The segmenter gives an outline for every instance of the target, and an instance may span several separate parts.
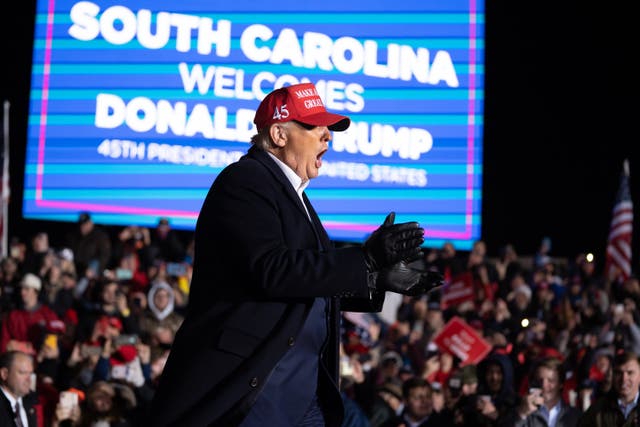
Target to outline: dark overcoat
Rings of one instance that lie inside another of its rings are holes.
[[[322,359],[330,378],[329,384],[320,380],[319,387],[332,388],[330,395],[338,398],[327,406],[330,411],[328,425],[339,425],[342,415],[342,407],[337,386],[338,377],[339,309],[362,311],[380,311],[385,293],[370,299],[364,255],[360,246],[333,248],[319,218],[305,195],[304,200],[313,222],[309,221],[302,202],[282,171],[268,153],[253,147],[241,159],[222,170],[211,187],[200,211],[195,232],[195,255],[188,310],[183,323],[177,334],[153,401],[149,426],[235,426],[247,412],[274,366],[294,344],[315,297],[326,297],[330,300],[329,339]]]
[[[15,427],[16,425],[14,415],[14,408],[12,408],[9,401],[0,390],[0,427]],[[28,423],[28,427],[38,427],[38,419],[37,412],[35,407],[37,403],[37,397],[35,393],[31,393],[23,397],[23,404],[27,414]]]

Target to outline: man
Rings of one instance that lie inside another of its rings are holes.
[[[72,232],[68,237],[68,245],[73,252],[76,271],[80,277],[84,276],[88,274],[91,278],[99,277],[107,266],[110,260],[112,247],[110,236],[106,231],[95,224],[91,216],[88,212],[81,212],[78,217],[78,222],[77,229]]]
[[[34,366],[32,357],[25,353],[18,351],[9,351],[0,355],[0,427],[35,427],[37,424],[37,415],[33,406],[35,403],[35,396],[31,391],[31,377],[34,371]]]
[[[428,381],[421,377],[411,377],[403,383],[402,390],[404,403],[404,407],[401,415],[383,424],[384,427],[444,427],[452,425],[453,420],[452,414],[448,409],[444,409],[439,413],[435,413],[433,398],[434,389]]]
[[[627,427],[640,425],[640,415],[637,407],[640,382],[640,360],[637,354],[630,352],[624,352],[615,356],[613,371],[613,390],[595,401],[587,411],[583,414],[578,423],[578,427]]]
[[[119,283],[113,280],[105,279],[96,283],[93,290],[96,294],[95,300],[95,304],[86,304],[79,312],[79,320],[77,334],[78,340],[83,341],[97,338],[95,335],[100,328],[100,320],[111,321],[120,325],[121,332],[124,334],[135,334],[139,333],[138,319],[132,314],[128,304],[127,296],[121,291]]]
[[[351,123],[347,117],[327,112],[312,83],[305,83],[274,90],[261,102],[254,119],[258,131],[247,154],[219,174],[204,202],[195,230],[195,255],[188,310],[177,334],[154,399],[149,426],[292,426],[296,425],[339,426],[343,413],[338,384],[339,311],[380,311],[386,290],[415,295],[424,293],[439,279],[426,272],[412,269],[407,262],[422,256],[423,229],[416,223],[395,224],[392,213],[363,245],[334,249],[314,209],[304,191],[310,180],[317,177],[333,131],[344,131]]]
[[[565,373],[561,361],[555,358],[545,358],[535,368],[528,395],[524,397],[516,410],[511,413],[503,423],[504,427],[576,427],[580,414],[579,410],[566,404],[562,399],[562,391],[565,378]]]
[[[151,261],[162,260],[166,262],[174,262],[176,263],[183,262],[186,255],[185,247],[178,234],[171,226],[168,219],[163,217],[159,219],[158,223],[156,228],[150,237],[151,240],[149,249]]]
[[[11,350],[22,350],[33,355],[40,349],[47,325],[56,324],[60,320],[53,310],[39,301],[39,293],[42,287],[41,278],[31,273],[26,273],[20,283],[21,308],[10,311],[2,322],[2,326],[0,334],[0,352]]]

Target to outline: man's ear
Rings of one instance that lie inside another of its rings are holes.
[[[270,136],[272,141],[274,145],[281,148],[285,146],[287,141],[287,132],[284,124],[275,123],[270,126],[269,131]]]
[[[0,378],[4,384],[7,381],[8,377],[8,368],[4,367],[2,368],[0,368]]]

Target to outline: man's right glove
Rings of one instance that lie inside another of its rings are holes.
[[[386,218],[383,224],[371,234],[371,235],[365,242],[363,246],[367,267],[369,272],[377,271],[390,266],[400,261],[404,261],[408,263],[422,257],[423,253],[420,246],[424,241],[424,229],[416,222],[411,222],[394,224],[395,217],[395,213],[391,211]]]
[[[370,274],[370,280],[369,287],[378,292],[388,291],[411,296],[419,296],[443,285],[443,277],[439,272],[425,270],[421,270],[410,267],[407,263],[401,261],[388,268],[383,269],[376,273]]]

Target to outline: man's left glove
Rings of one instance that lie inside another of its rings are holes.
[[[405,261],[401,261],[389,267],[385,268],[380,271],[369,275],[369,286],[372,291],[381,292],[388,291],[410,296],[419,296],[443,285],[443,276],[437,272],[412,268]]]

